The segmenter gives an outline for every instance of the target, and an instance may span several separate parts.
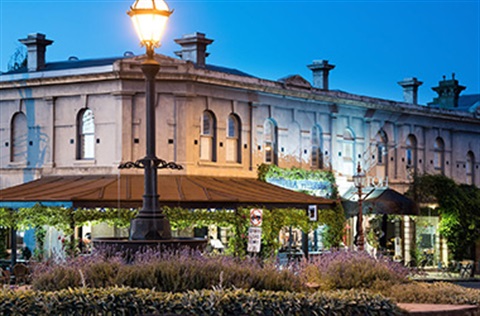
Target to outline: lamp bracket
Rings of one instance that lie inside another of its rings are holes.
[[[174,162],[168,162],[162,159],[155,157],[152,158],[146,157],[133,162],[131,161],[124,162],[126,163],[121,163],[118,167],[118,169],[128,169],[133,168],[144,169],[149,167],[147,166],[151,166],[152,168],[159,169],[169,169],[182,170],[183,168],[182,166]]]

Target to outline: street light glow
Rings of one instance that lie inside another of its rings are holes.
[[[160,42],[164,32],[167,21],[172,12],[169,9],[166,3],[162,0],[136,0],[127,13],[131,18],[142,45],[147,47],[147,51],[160,46]]]

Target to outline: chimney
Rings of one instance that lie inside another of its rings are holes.
[[[440,81],[438,86],[431,89],[438,93],[438,97],[434,98],[432,102],[428,103],[428,106],[437,106],[441,108],[450,109],[458,107],[458,101],[460,93],[467,87],[459,85],[459,81],[455,79],[455,73],[452,74],[452,79],[448,80],[443,75],[443,81]]]
[[[28,54],[27,59],[28,71],[37,71],[45,68],[45,58],[46,46],[51,45],[54,41],[46,39],[44,34],[36,33],[32,33],[34,34],[29,34],[27,38],[18,40],[27,47]]]
[[[182,50],[174,53],[181,58],[181,59],[194,62],[197,66],[201,67],[205,67],[205,63],[206,57],[210,54],[206,52],[207,46],[211,44],[213,40],[206,38],[204,33],[194,32],[196,33],[184,35],[179,39],[175,39],[176,43],[182,46]]]
[[[328,60],[315,60],[314,59],[313,64],[306,66],[313,71],[313,86],[320,89],[327,90],[329,89],[329,81],[328,79],[329,75],[329,71],[335,68],[335,65],[328,64]]]
[[[418,105],[418,87],[423,84],[423,82],[416,80],[418,79],[414,77],[412,78],[406,78],[402,81],[401,81],[397,83],[403,87],[403,94],[404,102],[409,103],[416,105]]]

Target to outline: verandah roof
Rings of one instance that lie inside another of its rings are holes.
[[[418,206],[415,202],[404,195],[390,188],[382,187],[383,188],[365,187],[362,195],[363,203],[362,209],[365,214],[379,214],[402,215],[418,215],[419,211]],[[354,216],[358,214],[358,189],[352,186],[343,196],[342,204],[347,215],[350,216]]]
[[[160,205],[175,206],[186,208],[232,208],[242,206],[259,206],[267,208],[287,208],[291,207],[305,209],[310,205],[316,205],[320,208],[328,208],[334,205],[335,201],[309,195],[281,188],[256,179],[244,178],[179,175],[158,175],[158,192],[160,196]],[[31,182],[0,190],[0,207],[8,207],[15,208],[32,206],[36,203],[78,208],[83,207],[140,208],[142,204],[144,181],[143,175],[88,175],[86,176],[47,176]]]

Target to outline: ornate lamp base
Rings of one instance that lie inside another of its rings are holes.
[[[130,232],[130,240],[168,240],[172,238],[171,227],[168,219],[162,214],[158,214],[146,215],[140,214],[131,221]]]

